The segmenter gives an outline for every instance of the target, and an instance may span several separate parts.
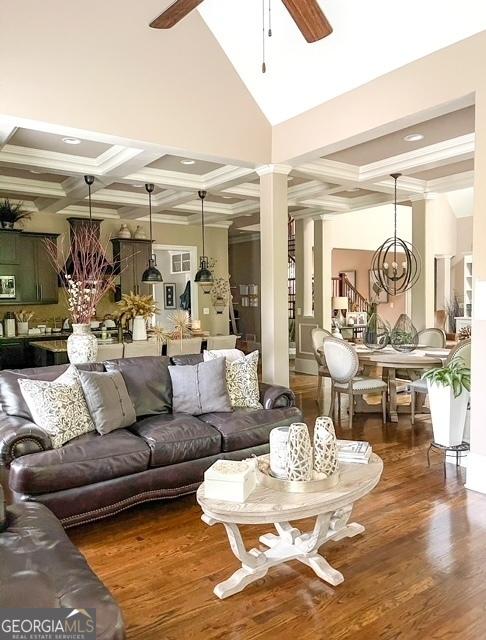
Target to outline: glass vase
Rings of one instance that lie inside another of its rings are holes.
[[[377,311],[377,305],[373,305],[369,319],[366,328],[363,339],[365,346],[371,350],[379,350],[385,348],[389,342],[390,336],[390,325],[380,317]]]
[[[396,323],[390,335],[390,342],[392,347],[399,352],[410,352],[415,350],[418,345],[418,333],[411,320],[407,314],[401,314]]]

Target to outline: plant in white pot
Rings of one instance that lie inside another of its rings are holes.
[[[134,341],[147,340],[147,322],[155,315],[159,312],[156,302],[151,295],[138,295],[131,292],[128,294],[122,294],[122,300],[118,303],[120,308],[119,312],[120,322],[122,327],[128,319],[131,323],[132,338]]]
[[[465,423],[470,394],[470,370],[461,358],[455,358],[447,366],[429,370],[422,376],[427,382],[434,437],[436,443],[445,446],[456,446],[461,444],[463,439]]]

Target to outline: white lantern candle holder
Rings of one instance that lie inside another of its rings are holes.
[[[333,422],[329,417],[322,416],[316,419],[314,434],[314,470],[318,473],[330,477],[338,470],[337,449],[336,437]]]
[[[292,423],[289,430],[287,453],[287,480],[310,481],[312,478],[312,471],[313,467],[312,458],[312,447],[308,429],[306,423]]]
[[[287,468],[288,448],[289,426],[284,426],[275,428],[270,433],[270,468],[272,475],[280,479],[287,479]]]

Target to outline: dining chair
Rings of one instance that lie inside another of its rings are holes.
[[[96,362],[103,362],[107,360],[123,358],[124,344],[122,343],[99,345],[96,358]]]
[[[458,358],[462,359],[466,367],[471,368],[471,338],[461,341],[452,348],[445,362],[445,366],[448,366],[453,360]],[[415,424],[416,406],[416,400],[417,394],[428,395],[428,389],[426,380],[422,379],[411,382],[409,386],[411,398],[411,424]]]
[[[202,338],[186,338],[181,340],[168,340],[167,345],[167,355],[170,357],[183,354],[197,354],[201,352]]]
[[[345,341],[328,336],[324,341],[324,350],[327,367],[331,375],[332,380],[330,416],[335,412],[335,401],[337,395],[338,418],[341,422],[341,394],[347,394],[349,401],[349,425],[352,429],[355,396],[372,395],[380,394],[382,402],[382,415],[383,423],[386,424],[386,407],[387,383],[383,380],[357,375],[359,368],[359,360],[355,348]]]
[[[321,396],[322,386],[323,377],[331,377],[331,376],[327,367],[323,347],[324,339],[328,337],[332,337],[332,334],[327,330],[320,328],[313,328],[311,332],[311,337],[314,356],[316,360],[318,368],[318,381],[316,401],[318,402]]]
[[[441,329],[437,328],[427,328],[418,332],[418,344],[422,346],[423,345],[428,347],[439,348],[446,348],[446,336],[445,332]]]
[[[226,349],[235,349],[236,345],[237,336],[232,335],[220,336],[211,336],[207,338],[207,351],[213,350]]]
[[[160,356],[162,351],[161,344],[157,341],[136,341],[129,343],[125,343],[124,348],[124,358],[129,358],[147,356]]]

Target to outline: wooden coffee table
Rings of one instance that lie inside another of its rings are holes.
[[[203,511],[202,519],[207,525],[224,524],[233,554],[241,561],[241,567],[229,578],[215,587],[214,592],[219,598],[225,598],[240,592],[248,585],[266,575],[269,568],[293,560],[297,560],[313,569],[317,576],[334,586],[340,584],[344,579],[343,575],[331,566],[319,552],[320,547],[329,541],[352,537],[363,532],[364,528],[361,524],[353,523],[348,524],[354,502],[370,492],[379,481],[383,468],[382,460],[374,453],[368,464],[340,464],[340,482],[333,488],[323,492],[294,494],[276,491],[259,485],[249,497],[246,503],[242,504],[205,498],[204,483],[198,489],[197,500]],[[260,542],[269,549],[263,551],[255,548],[247,551],[238,525],[256,525],[273,524],[277,533],[268,533],[260,537]],[[316,517],[314,529],[303,533],[289,522],[311,517]]]

